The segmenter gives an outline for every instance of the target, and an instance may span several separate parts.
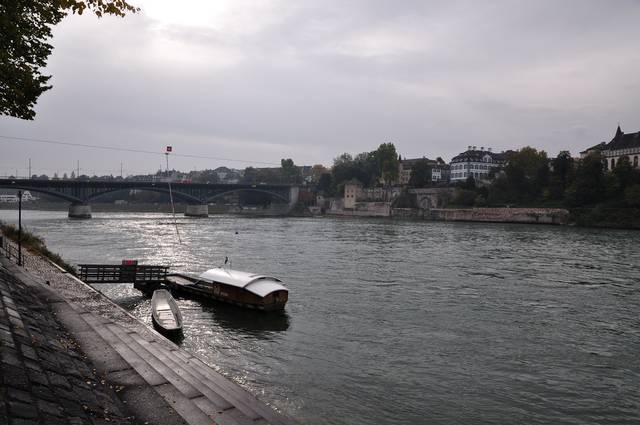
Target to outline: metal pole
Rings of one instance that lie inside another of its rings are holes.
[[[22,190],[18,191],[19,214],[18,239],[18,266],[22,266],[22,226],[21,222],[22,202]]]
[[[32,173],[31,162],[31,158],[29,158],[29,173],[27,178],[30,179],[32,178],[32,174],[30,173]]]

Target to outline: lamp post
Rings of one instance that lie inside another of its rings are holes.
[[[22,226],[21,222],[22,204],[22,192],[20,189],[17,194],[18,194],[18,205],[19,209],[18,226],[18,266],[22,266]]]

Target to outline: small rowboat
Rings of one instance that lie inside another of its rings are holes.
[[[152,316],[152,320],[155,327],[161,332],[172,334],[178,334],[182,329],[182,317],[177,304],[174,299],[168,291],[164,289],[159,289],[154,291],[151,302]]]

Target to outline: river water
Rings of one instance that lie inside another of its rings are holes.
[[[173,270],[196,272],[221,264],[228,255],[236,269],[275,275],[283,279],[291,291],[285,314],[267,315],[220,304],[178,299],[186,323],[182,347],[203,357],[207,362],[273,406],[304,424],[506,423],[640,423],[640,232],[505,224],[411,222],[320,218],[253,218],[216,215],[205,219],[177,218],[177,227],[169,215],[142,213],[97,213],[92,220],[71,221],[64,212],[24,211],[25,227],[45,238],[48,246],[72,263],[119,263],[124,257],[152,264],[169,264]],[[102,292],[149,324],[149,300],[129,285],[101,285]],[[0,211],[0,220],[15,222],[16,211]],[[183,242],[178,243],[176,226]]]

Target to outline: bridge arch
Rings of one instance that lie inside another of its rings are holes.
[[[86,202],[77,197],[59,192],[36,187],[27,186],[10,184],[0,184],[0,188],[20,190],[39,193],[44,194],[63,199],[72,203],[83,203]]]
[[[86,202],[104,195],[117,192],[134,190],[155,192],[169,194],[168,188],[151,186],[142,186],[138,187],[134,186],[132,187],[109,189],[100,192],[94,193],[87,197]],[[172,189],[171,194],[174,198],[194,204],[200,204],[204,202],[203,200],[194,196],[178,191]]]
[[[262,193],[266,194],[278,199],[282,200],[288,204],[291,200],[287,197],[274,192],[269,191],[255,188],[238,188],[240,189],[235,189],[216,194],[206,199],[207,203],[230,194],[245,191]]]

